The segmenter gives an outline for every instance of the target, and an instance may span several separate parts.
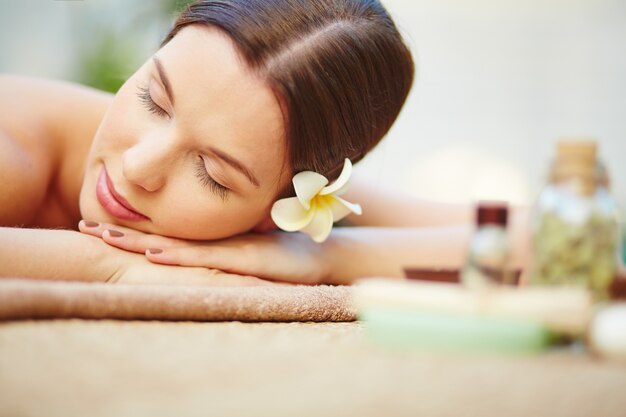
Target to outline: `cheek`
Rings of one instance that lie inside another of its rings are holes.
[[[96,205],[96,198],[95,191],[92,192],[91,190],[95,190],[95,185],[90,185],[94,182],[91,179],[89,174],[87,174],[84,179],[80,194],[79,201],[79,208],[81,215],[82,219],[97,221],[99,215],[98,211],[98,207]]]
[[[141,69],[128,79],[120,88],[116,94],[100,126],[94,142],[94,147],[103,149],[120,148],[131,146],[135,139],[144,130],[149,127],[150,119],[146,110],[141,103],[137,95],[138,89],[142,75]]]
[[[90,169],[99,168],[103,161],[117,161],[122,153],[134,144],[143,131],[148,128],[145,117],[142,117],[141,110],[137,104],[131,91],[133,83],[130,79],[118,92],[102,120],[93,139],[87,162],[87,169],[86,174],[88,175]]]
[[[125,92],[119,92],[102,122],[102,123],[94,141],[94,149],[122,151],[133,145],[136,139],[147,126],[145,117],[142,117],[141,110],[135,101],[133,96]]]
[[[152,212],[152,221],[157,233],[180,238],[204,240],[213,240],[229,237],[249,231],[257,225],[265,216],[265,210],[261,209],[265,205],[230,197],[225,203],[217,196],[201,201],[193,201],[191,193],[177,191],[175,195],[162,196],[164,204],[159,204],[158,209]],[[202,190],[203,192],[210,193],[210,191]]]
[[[141,109],[133,92],[135,82],[130,78],[119,90],[101,122],[94,136],[86,164],[79,202],[80,211],[83,218],[98,221],[111,221],[97,201],[95,191],[97,180],[104,160],[113,168],[118,166],[122,153],[127,149],[132,146],[143,130],[147,128],[145,118],[141,113]]]

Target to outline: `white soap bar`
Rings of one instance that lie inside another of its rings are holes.
[[[589,339],[592,349],[598,353],[608,357],[626,359],[626,303],[619,303],[610,305],[598,311],[593,320],[590,330]]]

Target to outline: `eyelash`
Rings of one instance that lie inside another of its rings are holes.
[[[230,190],[226,187],[222,185],[217,182],[207,173],[203,158],[199,155],[198,158],[196,168],[196,175],[200,181],[203,186],[207,186],[217,195],[225,202],[228,197]]]
[[[156,104],[152,98],[148,87],[144,86],[139,86],[138,89],[139,90],[137,94],[141,103],[152,113],[158,116],[163,117],[170,115],[162,108]]]
[[[199,155],[198,158],[195,169],[196,175],[203,186],[207,186],[224,201],[227,199],[230,190],[217,182],[207,173],[203,158]],[[139,86],[139,92],[137,93],[140,101],[150,112],[162,117],[170,115],[167,112],[155,103],[151,96],[148,88],[144,86]]]

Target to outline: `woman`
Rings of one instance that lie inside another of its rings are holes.
[[[304,235],[279,233],[249,234],[273,229],[270,211],[276,200],[294,194],[291,182],[294,173],[311,170],[332,180],[337,177],[346,157],[356,163],[382,139],[398,115],[413,81],[413,64],[409,52],[385,9],[375,0],[319,0],[304,2],[259,0],[198,1],[182,12],[160,49],[113,96],[65,84],[5,76],[1,78],[0,119],[1,225],[0,250],[0,274],[55,279],[104,280],[124,282],[173,282],[241,285],[265,283],[254,276],[298,282],[346,283],[357,276],[380,272],[397,274],[411,252],[406,244],[416,239],[429,247],[421,256],[440,252],[442,242],[457,263],[467,228],[426,232],[354,229],[334,232],[324,245],[313,244]],[[375,214],[369,218],[369,225],[391,225],[385,211],[363,199],[363,206]],[[466,210],[452,209],[455,217],[466,219]],[[81,218],[81,234],[73,230]],[[414,225],[411,219],[397,225]],[[347,252],[354,262],[345,262]]]

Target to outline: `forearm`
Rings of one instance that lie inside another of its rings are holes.
[[[455,226],[423,228],[368,228],[356,227],[336,228],[326,243],[324,249],[330,269],[329,284],[350,284],[357,278],[370,276],[403,277],[405,267],[443,269],[460,269],[466,260],[469,243],[474,226],[466,225]],[[527,265],[529,256],[528,225],[524,216],[512,223],[508,233],[511,250],[510,266],[514,268],[523,268]]]
[[[43,279],[105,281],[110,277],[113,271],[106,261],[107,253],[117,249],[107,247],[106,243],[91,236],[68,230],[30,229],[1,227],[0,232],[0,277],[25,277]]]
[[[369,183],[355,181],[343,197],[349,201],[361,204],[363,208],[363,214],[359,216],[351,215],[348,220],[352,224],[356,226],[397,227],[416,227],[449,226],[469,223],[473,221],[473,211],[470,204],[452,204],[426,200],[405,194],[393,192],[378,188],[374,189]]]
[[[402,277],[404,275],[403,268],[408,267],[435,268],[458,268],[463,264],[471,231],[470,226],[454,226],[442,228],[336,228],[325,245],[331,269],[330,283],[339,284],[349,284],[357,278],[369,276]]]
[[[471,224],[475,222],[476,203],[446,203],[422,199],[406,194],[378,189],[373,190],[370,184],[355,182],[344,196],[349,201],[361,204],[364,212],[361,216],[352,215],[347,219],[349,223],[356,226],[397,227],[418,227],[451,226],[467,224]],[[509,205],[509,218],[512,223],[526,220],[528,213],[528,207],[517,205]]]

